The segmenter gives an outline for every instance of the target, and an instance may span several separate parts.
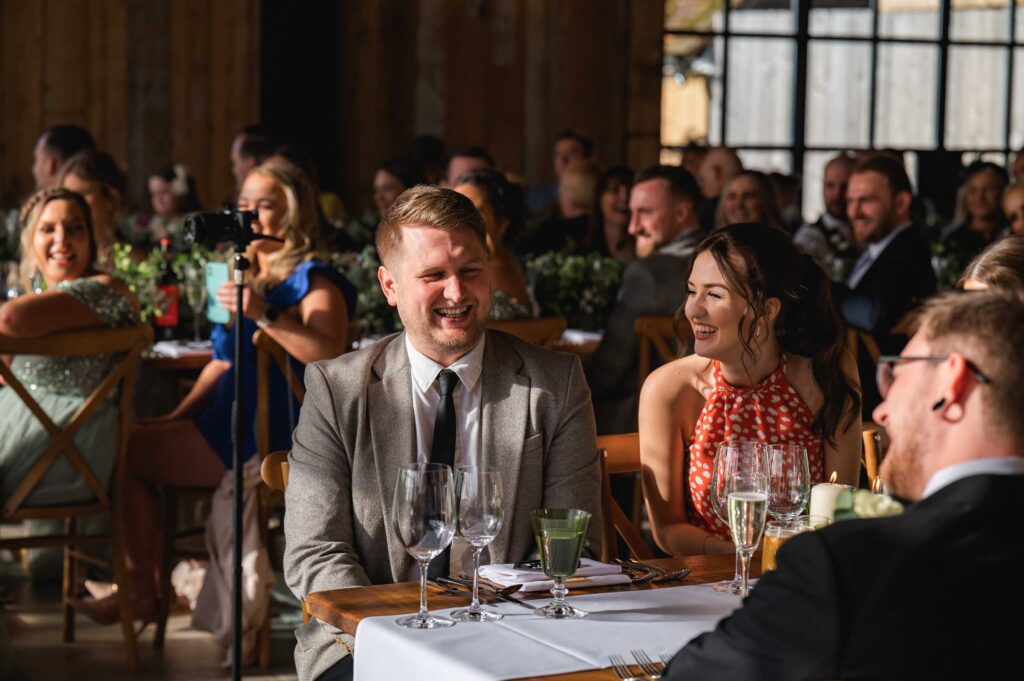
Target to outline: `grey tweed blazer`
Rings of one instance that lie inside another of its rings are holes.
[[[417,454],[409,362],[402,334],[394,334],[368,349],[308,365],[305,376],[306,396],[294,435],[286,497],[284,567],[287,584],[300,599],[317,591],[405,580],[413,563],[396,536],[390,514],[397,471],[402,464],[415,462]],[[530,513],[541,506],[585,509],[594,513],[587,539],[592,553],[600,549],[600,477],[591,397],[577,357],[542,349],[504,333],[488,330],[484,354],[482,381],[482,456],[486,464],[504,470],[505,493],[510,500],[504,528],[489,548],[493,563],[510,562],[528,557],[535,549]],[[300,679],[314,678],[347,654],[335,630],[315,621],[297,630],[296,660]]]

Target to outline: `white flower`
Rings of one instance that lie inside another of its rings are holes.
[[[904,506],[887,495],[875,494],[867,490],[857,490],[853,496],[853,513],[860,518],[878,518],[902,514]]]

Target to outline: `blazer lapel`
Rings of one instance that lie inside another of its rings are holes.
[[[417,459],[414,417],[411,390],[411,374],[403,333],[394,339],[375,361],[373,368],[377,381],[370,384],[368,392],[369,419],[374,458],[377,472],[379,499],[393,579],[397,582],[405,581],[411,567],[412,560],[394,531],[391,512],[398,471],[403,464],[415,463]]]
[[[483,463],[501,470],[506,512],[503,525],[498,535],[488,548],[492,563],[506,563],[513,519],[518,515],[515,508],[520,472],[520,467],[529,414],[530,378],[521,372],[522,358],[511,349],[501,335],[488,332],[484,355],[482,395],[482,453]]]

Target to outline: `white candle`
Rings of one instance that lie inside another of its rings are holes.
[[[850,486],[835,483],[836,473],[834,472],[830,478],[830,482],[817,484],[811,490],[809,514],[828,517],[830,521],[834,521],[834,516],[837,498],[842,492],[854,489]]]

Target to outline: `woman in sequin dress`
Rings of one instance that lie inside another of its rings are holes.
[[[698,247],[687,284],[685,314],[694,331],[694,354],[667,364],[651,374],[641,390],[639,427],[644,489],[656,542],[664,551],[677,555],[732,552],[728,527],[713,512],[708,492],[717,445],[731,438],[769,443],[797,442],[807,449],[813,483],[835,470],[841,483],[856,483],[861,446],[859,386],[854,358],[846,351],[844,330],[831,298],[827,277],[811,258],[799,254],[783,231],[758,223],[742,223],[718,229]]]
[[[39,337],[63,331],[134,326],[139,323],[137,301],[124,283],[95,269],[97,249],[89,207],[82,196],[65,188],[42,190],[31,197],[21,211],[22,242],[22,269],[27,290],[32,291],[28,278],[41,278],[46,290],[37,294],[27,294],[0,305],[0,334],[15,337]],[[118,359],[114,356],[60,357],[15,356],[10,369],[59,428],[66,425],[91,392],[104,379]],[[3,500],[9,497],[51,441],[51,437],[12,389],[0,389],[0,476]],[[116,455],[118,416],[117,405],[108,399],[101,403],[93,415],[75,435],[74,442],[101,482],[108,483]],[[26,500],[27,505],[45,505],[86,501],[92,496],[80,474],[76,472],[66,458],[60,456]]]

